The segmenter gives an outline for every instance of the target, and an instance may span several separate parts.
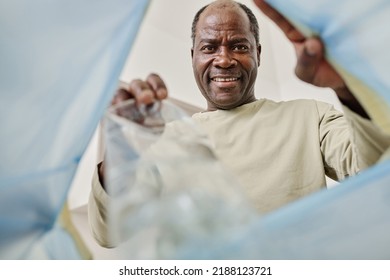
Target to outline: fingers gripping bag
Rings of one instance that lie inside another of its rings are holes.
[[[106,150],[105,161],[105,185],[111,199],[108,208],[109,237],[114,244],[118,244],[119,257],[128,258],[159,259],[199,257],[212,243],[215,249],[237,235],[254,217],[254,212],[238,187],[236,180],[223,167],[214,154],[211,142],[190,117],[170,101],[165,100],[148,107],[138,107],[133,100],[129,100],[109,108],[104,119],[104,129]]]

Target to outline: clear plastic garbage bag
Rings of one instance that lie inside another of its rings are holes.
[[[169,258],[187,255],[194,249],[194,244],[202,248],[230,239],[246,227],[256,214],[239,189],[236,180],[224,169],[215,156],[211,144],[208,139],[189,117],[177,107],[168,101],[156,103],[151,107],[137,107],[132,99],[109,109],[104,120],[106,151],[105,185],[111,198],[109,208],[109,233],[114,243],[122,243],[118,250],[123,258]]]

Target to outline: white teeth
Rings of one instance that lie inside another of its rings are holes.
[[[213,78],[213,81],[220,82],[227,82],[236,81],[239,79],[237,78]]]

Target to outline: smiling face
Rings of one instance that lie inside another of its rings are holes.
[[[207,101],[207,108],[209,112],[218,109],[227,110],[255,101],[254,86],[257,74],[257,70],[260,63],[260,46],[257,46],[255,38],[250,28],[250,22],[247,15],[237,4],[231,3],[223,4],[209,5],[202,13],[197,24],[192,53],[192,59],[193,69],[196,81],[200,90]]]

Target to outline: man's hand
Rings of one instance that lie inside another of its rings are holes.
[[[284,33],[293,45],[295,49],[297,57],[297,63],[295,69],[296,76],[303,81],[319,87],[328,87],[333,89],[341,102],[348,107],[363,117],[369,118],[364,109],[347,87],[343,79],[333,67],[326,59],[324,53],[325,52],[323,44],[319,38],[306,38],[282,15],[276,10],[265,2],[265,0],[254,0],[255,3],[265,15],[269,17]]]
[[[160,76],[156,74],[149,74],[146,80],[141,80],[139,79],[133,80],[128,84],[122,83],[117,90],[116,93],[111,102],[111,105],[115,105],[126,100],[131,99],[135,99],[138,105],[150,105],[154,102],[158,100],[162,100],[168,97],[168,93],[167,88],[164,82]],[[98,166],[98,170],[99,180],[104,189],[104,183],[105,165],[103,160]]]
[[[122,83],[118,89],[111,103],[113,105],[125,100],[134,98],[138,104],[150,105],[157,100],[162,100],[168,97],[168,93],[167,88],[164,82],[160,76],[153,73],[149,74],[146,80],[141,80],[139,79],[133,80],[128,84]]]
[[[283,31],[286,36],[292,43],[295,49],[297,57],[297,64],[295,70],[297,77],[303,81],[319,87],[329,87],[335,90],[347,87],[341,77],[331,65],[326,60],[324,56],[324,46],[319,38],[306,38],[282,15],[263,0],[254,0],[254,1],[264,14],[274,21],[277,26]]]

